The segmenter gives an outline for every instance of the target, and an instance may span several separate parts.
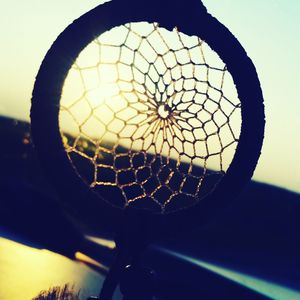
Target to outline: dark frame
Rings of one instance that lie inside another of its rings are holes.
[[[113,0],[97,7],[76,20],[61,33],[48,52],[44,59],[37,76],[32,97],[31,118],[32,137],[41,162],[47,174],[54,184],[62,201],[74,215],[103,232],[116,232],[125,218],[138,222],[143,222],[150,240],[166,237],[184,230],[204,225],[229,205],[242,188],[251,178],[257,163],[262,145],[265,123],[263,97],[255,67],[243,48],[231,32],[208,13],[201,2],[193,0],[174,3],[170,0],[165,0],[163,4],[156,0],[150,3],[134,0]],[[143,218],[139,217],[139,210],[123,215],[123,210],[112,206],[98,195],[90,190],[74,170],[64,149],[59,128],[58,118],[60,97],[64,81],[73,63],[84,47],[102,33],[112,28],[127,23],[140,21],[157,22],[163,27],[171,30],[175,25],[185,34],[196,35],[206,42],[220,57],[225,63],[235,82],[241,104],[242,122],[240,138],[234,158],[223,179],[211,193],[192,207],[168,214],[143,213]],[[91,210],[98,213],[91,216]]]

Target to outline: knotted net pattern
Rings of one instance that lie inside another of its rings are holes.
[[[226,172],[235,152],[240,132],[241,120],[240,104],[234,83],[225,65],[215,52],[200,38],[183,34],[175,28],[171,32],[154,23],[141,22],[122,25],[102,34],[83,50],[71,68],[65,81],[60,106],[60,127],[66,151],[77,172],[90,187],[114,205],[123,207],[129,205],[164,213],[186,207],[193,204],[210,192]]]

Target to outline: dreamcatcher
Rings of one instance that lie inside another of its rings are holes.
[[[41,161],[59,193],[61,200],[74,215],[103,231],[117,233],[118,256],[102,290],[101,299],[109,299],[118,283],[121,270],[128,264],[133,263],[148,243],[206,223],[229,203],[251,177],[257,162],[262,144],[264,125],[263,98],[254,66],[239,43],[230,32],[207,12],[199,0],[181,4],[170,1],[145,3],[114,0],[97,7],[74,22],[59,36],[45,57],[37,77],[33,94],[31,115],[33,137]]]

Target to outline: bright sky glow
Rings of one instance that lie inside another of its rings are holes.
[[[226,171],[233,157],[237,144],[236,138],[239,137],[241,120],[238,95],[231,76],[218,56],[206,43],[195,36],[191,37],[179,32],[175,29],[170,31],[145,22],[139,22],[117,27],[103,34],[88,45],[80,54],[66,78],[60,104],[60,129],[77,137],[82,134],[96,147],[95,154],[99,150],[98,143],[103,147],[107,144],[113,145],[117,143],[128,149],[153,153],[158,151],[166,157],[190,163],[204,167],[216,171]],[[71,139],[67,147],[70,152],[77,147]],[[84,158],[91,150],[87,150],[82,153]],[[110,150],[101,148],[105,153]],[[89,161],[94,163],[94,157]],[[137,50],[136,54],[132,49]]]
[[[300,192],[300,143],[299,134],[300,130],[299,79],[300,62],[299,58],[300,48],[300,2],[296,0],[255,0],[251,1],[229,0],[220,1],[214,0],[205,0],[204,3],[210,12],[215,16],[232,31],[244,46],[257,68],[261,82],[265,98],[267,123],[263,151],[254,178]],[[2,1],[0,7],[0,32],[1,38],[0,77],[1,87],[0,114],[29,120],[30,99],[35,76],[43,58],[52,43],[63,29],[75,19],[101,2],[94,0],[83,1],[79,0],[67,1],[56,0],[48,1],[29,0],[25,1]]]

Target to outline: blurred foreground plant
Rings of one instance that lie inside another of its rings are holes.
[[[40,292],[38,296],[35,297],[31,300],[80,300],[79,296],[80,292],[75,290],[74,286],[70,286],[69,284],[66,284],[62,287],[53,287],[47,290],[44,290]]]

